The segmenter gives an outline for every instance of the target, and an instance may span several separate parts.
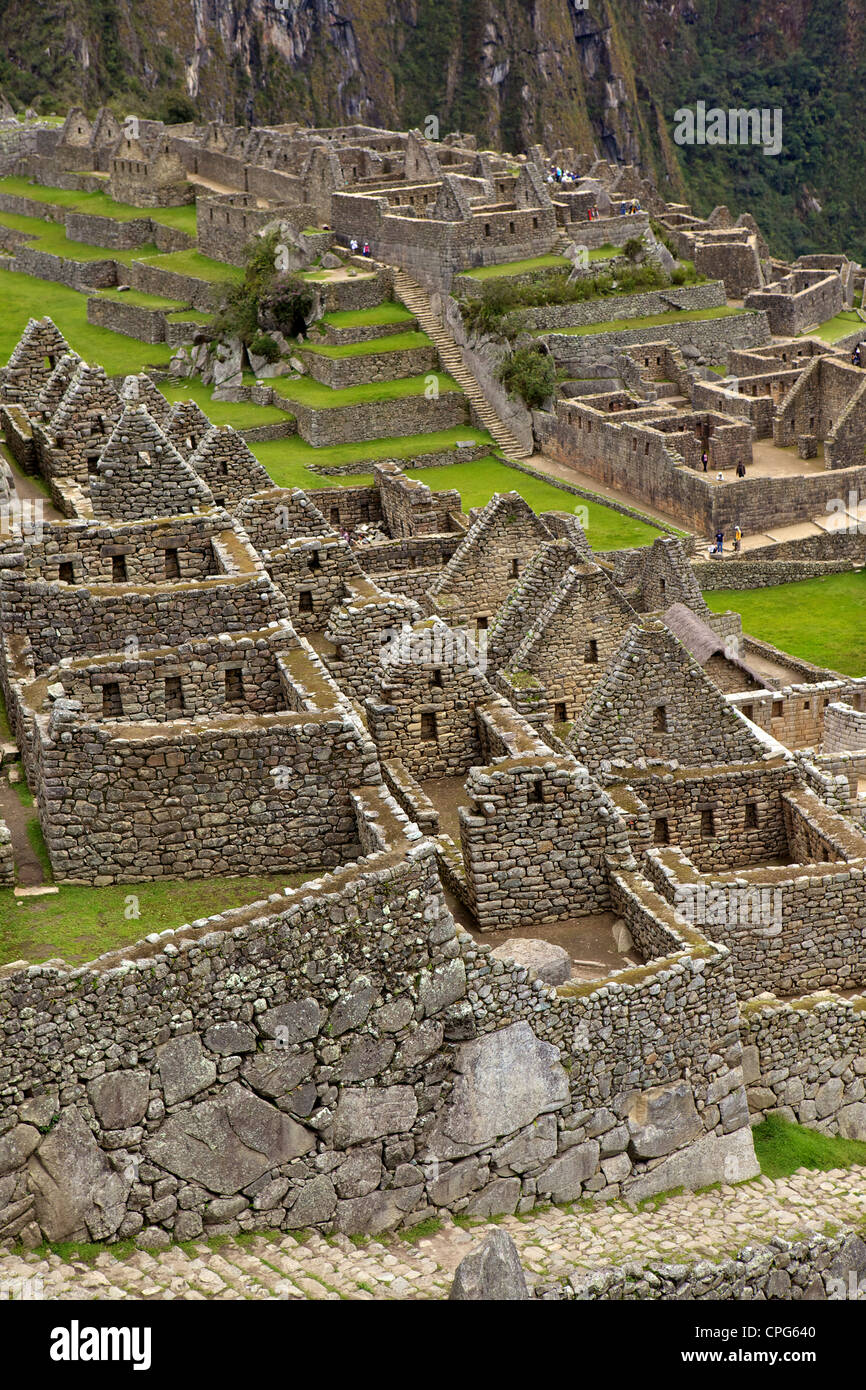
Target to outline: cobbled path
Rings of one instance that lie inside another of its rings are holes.
[[[29,1252],[0,1255],[0,1293],[11,1287],[14,1298],[18,1280],[30,1281],[26,1295],[55,1299],[435,1299],[447,1297],[454,1268],[490,1228],[485,1222],[467,1229],[451,1223],[430,1235],[407,1241],[397,1235],[370,1239],[310,1234],[300,1239],[280,1233],[214,1242],[216,1249],[203,1242],[153,1253],[141,1249],[119,1260],[107,1248],[92,1263]],[[736,1187],[669,1197],[655,1207],[636,1210],[623,1203],[541,1211],[522,1218],[504,1217],[498,1224],[516,1240],[529,1283],[559,1278],[572,1269],[611,1264],[716,1260],[776,1236],[792,1237],[811,1231],[866,1225],[866,1167],[822,1173],[801,1171],[786,1180],[762,1179]]]

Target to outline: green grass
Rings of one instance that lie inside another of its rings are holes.
[[[863,611],[866,600],[866,572],[849,572],[753,590],[708,590],[704,596],[709,607],[716,612],[732,609],[741,613],[745,632],[815,664],[853,676],[866,675],[866,626],[863,621]]]
[[[337,329],[348,329],[356,327],[383,325],[407,321],[415,318],[402,304],[395,301],[385,301],[380,304],[368,309],[335,311],[326,314],[320,321]]]
[[[141,260],[155,267],[213,282],[229,282],[242,279],[243,272],[240,268],[211,259],[192,249],[162,254],[149,254],[144,247],[140,252],[128,253],[132,259]]]
[[[771,1115],[753,1130],[755,1149],[763,1175],[773,1179],[787,1178],[801,1168],[820,1171],[866,1165],[866,1143],[824,1134],[786,1121],[779,1116]]]
[[[451,391],[460,392],[459,384],[444,373],[427,373],[416,376],[403,378],[389,382],[372,382],[337,390],[332,389],[307,377],[294,380],[280,379],[277,389],[280,395],[290,400],[315,409],[327,409],[367,402],[375,402],[424,395],[431,375],[437,377],[439,393]]]
[[[183,302],[132,289],[125,291],[114,289],[99,291],[94,297],[102,299],[108,299],[122,303],[129,303],[139,307],[170,312],[175,312],[183,310]]]
[[[866,337],[866,325],[853,310],[841,312],[816,328],[798,336],[816,337],[825,342],[831,343],[850,334],[859,327]]]
[[[417,471],[407,470],[408,476],[424,481],[434,490],[454,488],[460,491],[464,511],[486,504],[495,493],[518,492],[537,513],[550,510],[575,511],[577,507],[586,507],[588,518],[587,536],[595,550],[617,549],[650,544],[660,534],[657,529],[604,506],[583,500],[542,479],[530,476],[510,467],[496,458],[489,456],[475,461],[438,468]]]
[[[239,402],[213,401],[210,388],[197,380],[177,382],[164,382],[159,385],[160,392],[172,403],[192,399],[215,425],[228,424],[237,429],[249,428],[284,421],[288,417],[285,412],[274,406],[263,406],[250,402]]]
[[[0,225],[25,233],[34,238],[26,243],[27,247],[62,257],[82,262],[110,260],[127,265],[134,259],[144,259],[156,252],[156,246],[148,245],[132,250],[117,250],[113,248],[98,247],[91,244],[69,240],[62,224],[40,218],[0,212]]]
[[[0,362],[5,363],[25,328],[30,317],[46,315],[50,316],[73,349],[89,362],[101,364],[109,375],[134,373],[146,370],[149,365],[166,366],[174,350],[167,344],[149,344],[88,323],[86,317],[86,297],[62,285],[5,270],[0,273],[0,294],[3,311],[0,317]]]
[[[358,343],[333,346],[306,341],[301,348],[329,358],[346,358],[393,351],[407,350],[431,346],[431,340],[425,333],[418,331],[409,331],[399,334],[388,335]]]
[[[726,305],[714,308],[700,310],[670,311],[654,315],[613,320],[581,327],[558,328],[554,331],[557,335],[576,336],[660,326],[674,322],[706,320],[741,315],[747,311],[735,306]],[[549,334],[555,330],[538,330]]]
[[[372,475],[346,474],[331,478],[309,471],[310,464],[327,466],[369,461],[371,465],[377,460],[385,458],[410,459],[422,453],[432,453],[453,448],[458,440],[471,440],[478,444],[494,444],[486,432],[465,425],[446,430],[417,435],[382,438],[370,441],[315,448],[296,435],[282,439],[250,443],[250,448],[278,486],[315,487],[363,485],[372,482]],[[439,469],[424,469],[416,475],[428,482]]]
[[[0,689],[0,741],[8,742],[12,742],[12,735],[2,689]]]
[[[553,268],[562,269],[571,267],[571,261],[565,256],[554,254],[547,254],[542,256],[495,265],[480,267],[459,273],[458,278],[468,278],[476,280],[486,280],[523,274],[538,270]],[[607,244],[601,247],[589,250],[589,262],[607,260],[619,253],[619,248]]]
[[[155,882],[105,886],[63,885],[55,895],[15,899],[11,889],[0,889],[0,964],[23,958],[35,964],[58,955],[71,964],[83,964],[103,952],[136,942],[148,934],[181,926],[195,919],[258,900],[316,876],[312,873],[185,881],[160,880]],[[126,917],[128,911],[138,911],[138,917]]]
[[[66,210],[109,217],[121,222],[145,218],[196,237],[196,208],[194,203],[181,206],[158,208],[141,208],[113,201],[104,191],[85,192],[57,188],[30,183],[25,177],[9,176],[0,179],[0,192],[10,193],[55,206]]]

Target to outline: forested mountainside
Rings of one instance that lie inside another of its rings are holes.
[[[493,0],[45,0],[38,4],[0,0],[0,84],[13,102],[49,112],[79,101],[92,109],[102,102],[168,120],[212,119],[263,124],[295,120],[325,125],[351,121],[407,127],[435,114],[443,134],[452,128],[474,133],[484,145],[520,150],[532,145],[594,147],[605,157],[639,163],[667,197],[687,199],[704,213],[719,202],[755,213],[780,255],[840,247],[866,258],[862,216],[864,152],[863,118],[866,0],[586,0]],[[702,100],[709,106],[781,108],[784,148],[771,158],[755,147],[680,147],[673,142],[674,111]]]

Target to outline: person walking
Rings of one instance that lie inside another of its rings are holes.
[[[741,460],[737,463],[736,476],[743,479],[746,475],[746,464]]]
[[[858,343],[852,353],[852,364],[859,369],[861,365],[861,347]]]
[[[716,553],[720,555],[723,554],[723,550],[724,534],[722,530],[716,532]]]
[[[708,455],[705,450],[702,454],[702,463],[703,471],[705,474],[708,470]]]
[[[735,528],[734,537],[734,549],[736,553],[739,553],[741,549],[742,535],[741,529],[738,522]]]

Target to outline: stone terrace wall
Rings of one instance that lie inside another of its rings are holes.
[[[553,991],[507,961],[490,962],[489,950],[455,927],[442,898],[429,845],[422,844],[399,860],[383,853],[278,900],[201,922],[69,973],[52,965],[0,970],[2,1150],[13,1181],[3,1186],[0,1232],[8,1240],[35,1218],[46,1239],[124,1239],[142,1232],[145,1243],[273,1227],[377,1232],[447,1210],[478,1217],[531,1208],[539,1201],[657,1191],[684,1182],[751,1176],[756,1170],[745,1114],[735,1008],[724,958],[693,936],[690,944],[671,925],[662,931],[667,955],[623,979]]]
[[[606,296],[602,299],[577,302],[572,304],[531,307],[519,311],[521,326],[528,330],[554,331],[559,328],[579,327],[621,319],[654,315],[668,312],[674,307],[689,310],[716,308],[726,304],[725,288],[720,280],[704,284],[684,287],[670,286],[663,289],[631,294]]]
[[[95,289],[112,287],[119,283],[116,262],[110,259],[100,260],[78,261],[20,245],[11,260],[9,269],[37,278],[62,284],[68,288],[77,289],[84,287]]]
[[[435,346],[425,346],[336,357],[308,349],[300,349],[299,353],[311,377],[332,389],[343,389],[375,381],[386,382],[438,370],[439,361]]]
[[[536,1285],[533,1297],[549,1301],[638,1301],[657,1300],[718,1301],[836,1300],[849,1298],[852,1272],[856,1282],[861,1276],[864,1246],[859,1236],[844,1232],[834,1235],[812,1234],[792,1243],[776,1237],[769,1245],[745,1247],[735,1257],[711,1264],[702,1260],[692,1267],[679,1263],[652,1264],[642,1267],[611,1266],[574,1273],[554,1284]]]
[[[825,991],[785,1002],[764,997],[741,1004],[740,1032],[743,1044],[743,1070],[750,1110],[755,1118],[780,1111],[784,1118],[819,1130],[861,1140],[866,1139],[866,1017],[863,997],[843,998]]]
[[[467,423],[467,398],[459,391],[447,390],[433,400],[421,395],[342,406],[338,405],[321,408],[312,408],[299,402],[287,400],[286,407],[296,416],[299,433],[306,443],[321,447],[339,444],[449,429]]]
[[[167,327],[165,312],[137,305],[133,303],[102,297],[90,297],[87,301],[87,322],[135,338],[147,343],[160,343],[166,341]]]
[[[623,347],[648,341],[648,335],[655,339],[663,332],[664,338],[678,347],[691,346],[713,364],[723,364],[728,350],[753,348],[765,344],[770,336],[766,313],[759,312],[723,316],[717,319],[680,321],[673,320],[662,327],[635,328],[585,335],[571,335],[559,337],[554,333],[546,336],[559,365],[565,366],[576,376],[582,375],[583,369]]]
[[[853,569],[853,560],[846,558],[814,560],[781,559],[776,561],[771,558],[753,560],[751,551],[744,558],[732,556],[730,561],[705,561],[696,567],[696,575],[702,590],[729,589],[753,589],[789,583],[830,574],[847,572]]]

